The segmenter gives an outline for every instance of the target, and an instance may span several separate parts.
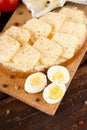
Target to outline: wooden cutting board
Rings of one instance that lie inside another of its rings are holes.
[[[12,75],[7,74],[3,72],[0,69],[0,91],[1,91],[21,101],[29,105],[30,105],[35,108],[50,115],[54,115],[59,106],[60,103],[59,103],[52,105],[48,104],[44,101],[42,96],[42,92],[37,94],[29,94],[24,91],[24,87],[25,79],[16,77]],[[6,25],[4,29],[4,30],[8,28],[9,26],[14,25],[21,25],[25,23],[26,21],[32,17],[31,14],[23,4],[20,4],[19,6],[13,14],[12,16]],[[87,49],[87,40],[86,40],[83,46],[76,54],[72,59],[63,64],[65,66],[68,68],[71,76],[70,82],[67,85],[67,90],[68,88],[70,83],[83,57],[84,56]],[[87,16],[87,6],[82,5],[78,5],[72,4],[74,5],[81,9],[85,11],[85,12]]]

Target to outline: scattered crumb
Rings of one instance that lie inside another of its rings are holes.
[[[28,111],[31,111],[31,109],[28,109]]]
[[[82,97],[80,94],[80,99]]]
[[[21,87],[16,84],[15,87],[16,90],[19,90],[20,88]]]
[[[74,79],[76,80],[79,79],[78,75],[77,77],[76,75]]]
[[[85,103],[83,104],[87,105],[87,100],[83,102]]]
[[[19,122],[19,126],[20,125],[23,123]]]
[[[73,106],[74,106],[73,102],[72,105]]]
[[[34,116],[38,113],[32,113],[32,116]]]
[[[8,115],[11,113],[9,109],[7,109],[6,112],[7,116]]]

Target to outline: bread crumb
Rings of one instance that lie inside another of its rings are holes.
[[[83,104],[87,105],[87,100],[83,102],[85,103]]]
[[[11,112],[8,108],[6,111],[6,115],[9,115]]]

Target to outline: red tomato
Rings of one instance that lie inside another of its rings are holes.
[[[0,0],[0,11],[3,12],[11,12],[15,10],[19,3],[19,0]]]

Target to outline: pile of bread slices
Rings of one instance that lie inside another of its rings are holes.
[[[75,54],[83,45],[86,38],[87,32],[87,21],[85,13],[75,7],[70,7],[66,6],[62,8],[57,12],[50,12],[44,15],[37,19],[38,18],[33,18],[27,21],[26,23],[19,27],[17,26],[12,26],[7,29],[1,36],[0,34],[0,64],[8,68],[9,69],[16,71],[20,71],[25,73],[27,72],[29,73],[38,71],[42,71],[46,68],[48,68],[53,65],[58,65],[72,58]]]

